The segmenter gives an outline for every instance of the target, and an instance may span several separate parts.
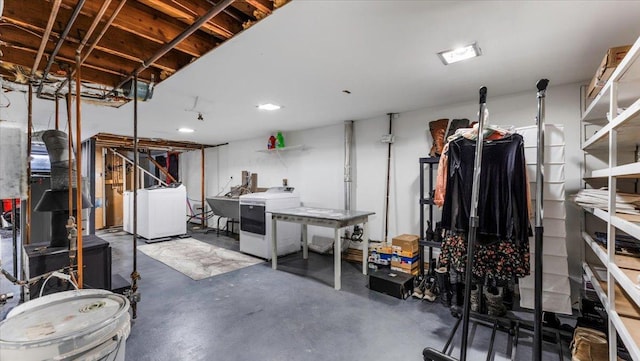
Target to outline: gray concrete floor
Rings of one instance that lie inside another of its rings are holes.
[[[137,259],[140,276],[139,289],[142,298],[138,306],[138,318],[133,321],[131,334],[126,344],[126,360],[152,360],[287,360],[421,360],[424,347],[442,348],[457,319],[442,305],[414,299],[401,300],[367,289],[367,277],[362,275],[359,265],[343,262],[342,291],[333,290],[333,257],[311,253],[308,261],[302,259],[301,252],[279,259],[279,269],[274,271],[267,262],[203,280],[196,281],[139,252]],[[101,231],[99,235],[110,242],[113,249],[113,271],[128,279],[132,268],[132,236],[119,232]],[[491,328],[472,324],[468,360],[485,360],[491,333]],[[238,243],[235,239],[212,233],[193,232],[191,236],[202,241],[237,251]],[[506,334],[499,332],[496,339],[493,360],[509,360],[509,347]],[[519,343],[515,360],[531,360],[531,339],[523,334]],[[10,269],[10,239],[2,233],[2,267]],[[545,344],[544,360],[558,360],[556,345]],[[15,303],[0,306],[3,317]],[[6,280],[2,280],[0,292],[7,289]],[[451,355],[458,358],[457,346]]]

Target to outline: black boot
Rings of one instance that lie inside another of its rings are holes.
[[[452,301],[452,303],[461,308],[464,304],[464,294],[465,286],[463,283],[459,282],[455,284],[455,288],[454,293],[455,302]]]
[[[453,269],[451,269],[449,274],[450,276],[451,289],[452,301],[451,300],[452,307],[458,306],[459,307],[463,306],[464,300],[464,286],[463,282],[462,275]]]
[[[449,279],[449,273],[446,267],[441,267],[435,270],[439,291],[440,298],[443,305],[447,307],[451,307],[451,285]]]

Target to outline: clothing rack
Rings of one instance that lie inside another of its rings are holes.
[[[538,105],[536,121],[538,130],[537,139],[536,184],[535,235],[535,262],[534,267],[535,277],[534,320],[532,326],[527,322],[507,317],[497,317],[473,313],[474,322],[493,327],[487,356],[487,360],[491,359],[497,330],[507,332],[511,347],[511,360],[515,359],[520,332],[522,328],[533,331],[533,345],[532,360],[537,361],[541,360],[542,352],[543,319],[542,314],[542,294],[543,218],[544,145],[544,125],[546,89],[549,81],[541,78],[537,83],[537,101]],[[477,211],[484,137],[485,116],[487,88],[483,86],[479,91],[479,99],[478,132],[476,143],[470,210],[469,229],[467,240],[467,262],[465,272],[465,285],[464,306],[458,319],[442,351],[431,348],[424,348],[423,353],[424,360],[443,361],[467,361],[469,325],[472,314],[470,306],[471,287],[473,268],[473,258],[475,250],[479,220]],[[463,331],[461,338],[460,356],[457,360],[447,354],[461,322]],[[559,330],[546,329],[555,333],[558,344],[558,358],[563,361],[562,347]],[[454,307],[453,316],[458,312]]]

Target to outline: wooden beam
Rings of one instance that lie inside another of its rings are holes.
[[[96,47],[97,50],[124,58],[139,63],[145,60],[163,46],[162,44],[145,39],[117,28],[111,27],[105,34]],[[8,2],[4,9],[3,20],[8,23],[37,33],[42,34],[46,25],[46,13],[47,3],[42,0],[31,0],[22,2],[16,1]],[[172,73],[194,60],[192,56],[179,51],[173,50],[158,60],[153,66],[165,71]],[[66,41],[76,44],[80,44],[81,29],[87,29],[92,20],[84,15],[79,15]],[[67,19],[72,12],[66,8],[61,8],[59,12],[60,18]],[[52,38],[60,38],[60,32],[52,31]],[[74,34],[80,34],[76,38]],[[67,24],[62,24],[61,27]]]
[[[179,1],[169,0],[138,0],[142,3],[172,17],[180,20],[186,24],[190,25],[207,12],[213,5],[201,0],[183,0]],[[232,18],[229,14],[221,13],[203,25],[202,29],[214,35],[223,39],[229,39],[242,30],[241,23]]]
[[[105,68],[101,66],[85,62],[82,67],[87,76],[82,80],[86,81],[109,86],[116,86],[122,79],[130,74],[130,72]],[[36,54],[37,50],[12,44],[6,43],[2,47],[4,55],[3,59],[16,64],[22,64],[13,60],[22,59],[28,59],[25,57],[13,58],[14,52],[6,53],[4,49],[18,50],[21,52]],[[148,68],[140,74],[140,78],[147,82],[150,82],[153,74],[154,81],[159,78],[160,74],[158,70]],[[65,57],[61,50],[55,58],[57,63],[65,63],[69,64],[73,63],[73,56],[69,57]],[[57,67],[52,66],[51,71],[53,73],[65,73]],[[111,77],[106,77],[100,76],[101,73],[115,76],[115,78]],[[108,79],[108,83],[100,82],[104,79]],[[121,79],[115,82],[117,83],[112,83],[113,79]]]
[[[255,7],[248,3],[244,0],[236,0],[230,7],[237,10],[243,14],[251,20],[256,20],[254,15],[253,14]]]
[[[31,50],[15,47],[2,46],[0,49],[3,53],[2,62],[5,62],[18,65],[33,63],[36,54]],[[82,71],[85,81],[110,86],[115,86],[121,81],[122,77],[118,75],[111,74],[106,72],[93,69],[89,67],[83,67]],[[59,65],[54,63],[51,69],[51,73],[57,73],[64,74],[64,70],[60,69]],[[71,59],[60,59],[70,63],[71,63]]]
[[[272,12],[273,7],[273,3],[271,1],[267,0],[245,0],[246,2],[258,10],[268,15]]]
[[[152,149],[171,151],[175,151],[198,150],[202,148],[216,147],[223,144],[215,145],[210,145],[181,141],[175,141],[147,138],[139,138],[139,149],[145,150]],[[118,148],[131,149],[133,148],[133,137],[106,133],[98,133],[92,137],[96,140],[96,145]]]
[[[94,51],[89,56],[85,62],[84,67],[122,76],[126,76],[138,67],[138,63],[123,59],[113,55],[99,51]],[[24,31],[14,27],[1,27],[0,34],[3,39],[12,39],[8,42],[4,42],[8,46],[17,47],[29,51],[35,51],[35,46],[39,41],[38,34]],[[65,43],[60,49],[55,60],[70,63],[75,56],[75,44]],[[146,79],[149,79],[153,73],[156,80],[160,73],[158,69],[151,69],[147,72]]]
[[[117,18],[113,22],[112,26],[136,35],[161,44],[169,42],[183,31],[185,27],[177,20],[171,18],[140,3],[129,1],[124,7]],[[199,57],[206,53],[216,45],[216,39],[201,32],[199,32],[187,37],[174,48],[193,56]],[[81,14],[92,18],[96,16],[100,8],[100,3],[93,1],[87,1],[81,10]],[[63,6],[70,10],[75,4],[75,0],[63,0]],[[38,0],[29,0],[29,2],[34,1]]]
[[[177,182],[177,180],[169,173],[167,169],[156,161],[151,155],[149,150],[147,150],[147,156],[148,158],[157,169],[165,175],[168,180],[171,180],[171,182]]]

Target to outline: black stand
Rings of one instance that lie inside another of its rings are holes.
[[[420,168],[420,197],[419,201],[420,205],[420,233],[419,246],[420,275],[423,279],[433,276],[435,271],[435,266],[432,261],[433,255],[433,248],[439,248],[441,245],[437,242],[427,240],[425,236],[425,206],[428,206],[428,216],[430,231],[433,231],[435,224],[433,217],[433,208],[435,205],[433,197],[434,185],[433,183],[434,169],[438,165],[440,158],[438,157],[428,157],[426,158],[419,158]],[[425,189],[424,185],[425,171],[425,163],[429,168],[428,174],[429,178],[429,195],[425,198]],[[428,253],[429,269],[426,278],[425,276],[424,263],[425,259],[424,254],[424,247],[428,247]]]
[[[475,322],[492,327],[492,334],[488,351],[487,360],[491,359],[497,329],[509,333],[509,341],[512,346],[511,359],[515,360],[519,336],[521,328],[533,331],[533,351],[532,356],[534,361],[540,361],[542,354],[543,329],[542,304],[542,286],[543,212],[544,118],[544,103],[548,79],[541,79],[537,84],[538,113],[537,118],[538,131],[537,142],[538,149],[536,167],[535,260],[535,277],[534,321],[532,325],[526,322],[505,317],[496,317],[470,312],[470,300],[473,260],[478,222],[477,211],[477,205],[481,167],[484,121],[484,113],[487,90],[485,86],[480,89],[480,109],[474,168],[473,184],[471,197],[470,218],[467,252],[467,262],[465,276],[466,287],[465,292],[464,306],[461,312],[462,316],[456,323],[442,351],[438,351],[432,348],[424,348],[423,353],[424,360],[443,361],[458,361],[447,354],[460,323],[464,324],[463,329],[460,354],[460,361],[466,361],[467,357],[469,322],[472,314]],[[558,342],[558,352],[559,360],[563,360],[561,339],[559,330],[546,329],[553,334]],[[453,310],[454,316],[460,311]]]
[[[537,124],[537,151],[536,174],[536,198],[535,221],[535,254],[534,277],[534,338],[532,360],[537,361],[541,360],[542,354],[542,342],[543,308],[542,300],[543,284],[543,220],[544,152],[544,130],[545,102],[546,90],[549,81],[546,79],[540,79],[537,84],[537,99],[538,103]]]

